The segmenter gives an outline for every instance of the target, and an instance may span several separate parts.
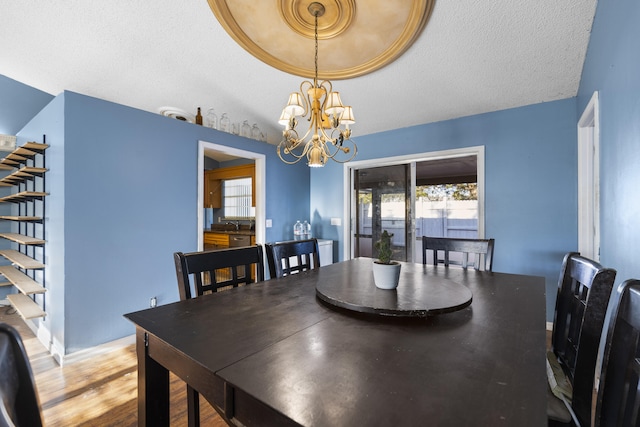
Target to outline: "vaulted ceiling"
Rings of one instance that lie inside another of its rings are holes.
[[[180,1],[168,0],[140,1],[118,0],[107,2],[76,0],[6,0],[0,7],[4,21],[0,27],[0,74],[55,95],[68,90],[156,113],[169,109],[194,114],[199,106],[205,114],[212,107],[218,116],[225,112],[233,122],[257,124],[271,143],[278,143],[281,133],[277,121],[290,92],[298,89],[302,78],[267,65],[240,46],[218,21],[206,0]],[[427,24],[412,45],[394,62],[367,74],[333,82],[346,104],[352,105],[355,113],[354,137],[377,132],[571,97],[577,93],[597,0],[436,0]],[[355,13],[384,15],[390,12],[376,5],[378,0],[355,0]],[[314,44],[297,47],[293,45],[286,51],[308,54]],[[383,4],[402,6],[411,0],[395,0]],[[319,49],[322,55],[331,56],[332,52],[324,52],[321,39]],[[263,20],[269,15],[264,13],[252,19]]]

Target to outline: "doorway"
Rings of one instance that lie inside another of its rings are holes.
[[[345,182],[350,188],[344,193],[349,195],[349,200],[345,201],[345,217],[350,218],[349,227],[345,227],[345,258],[362,256],[376,257],[374,243],[383,230],[393,233],[394,259],[417,263],[421,258],[421,236],[484,238],[484,146],[474,147],[390,158],[355,162],[345,165]]]
[[[261,244],[265,243],[266,235],[265,221],[266,215],[265,200],[266,188],[265,183],[266,169],[266,160],[264,154],[257,153],[226,146],[204,141],[199,141],[198,148],[198,193],[197,220],[198,250],[203,250],[204,246],[203,231],[205,222],[204,213],[204,181],[205,157],[208,157],[228,160],[241,158],[253,160],[255,163],[255,236],[256,243]]]
[[[596,91],[592,96],[578,123],[578,250],[580,254],[588,258],[599,261],[600,251],[600,225],[599,220],[600,214],[599,197],[600,193],[599,172],[599,109],[598,92]]]

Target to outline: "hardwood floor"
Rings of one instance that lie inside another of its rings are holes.
[[[15,327],[21,335],[31,363],[43,413],[44,422],[47,427],[88,426],[137,426],[137,361],[134,344],[85,360],[79,361],[60,367],[20,317],[7,307],[0,307],[0,322],[5,322]],[[186,407],[186,384],[172,374],[171,379],[171,426],[187,426]],[[228,425],[208,403],[201,398],[201,425],[215,427]]]

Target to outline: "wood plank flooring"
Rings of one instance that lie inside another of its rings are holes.
[[[0,311],[0,322],[5,322],[15,327],[23,339],[33,370],[41,404],[45,426],[49,427],[86,426],[137,426],[137,361],[134,344],[85,360],[79,361],[60,367],[20,317],[9,307],[1,306]],[[171,426],[187,426],[186,405],[186,384],[172,374],[171,379]],[[201,399],[201,425],[215,427],[228,426],[225,422],[207,402]]]

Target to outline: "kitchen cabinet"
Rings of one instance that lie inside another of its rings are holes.
[[[204,208],[222,208],[222,181],[230,179],[251,177],[252,187],[252,206],[255,206],[255,164],[251,164],[207,170],[204,175]]]
[[[205,188],[204,199],[204,208],[222,208],[222,179],[216,178],[216,174],[213,174],[214,170],[205,171],[204,188]]]
[[[222,249],[229,247],[229,235],[225,233],[205,232],[204,235],[204,240],[205,250]]]

